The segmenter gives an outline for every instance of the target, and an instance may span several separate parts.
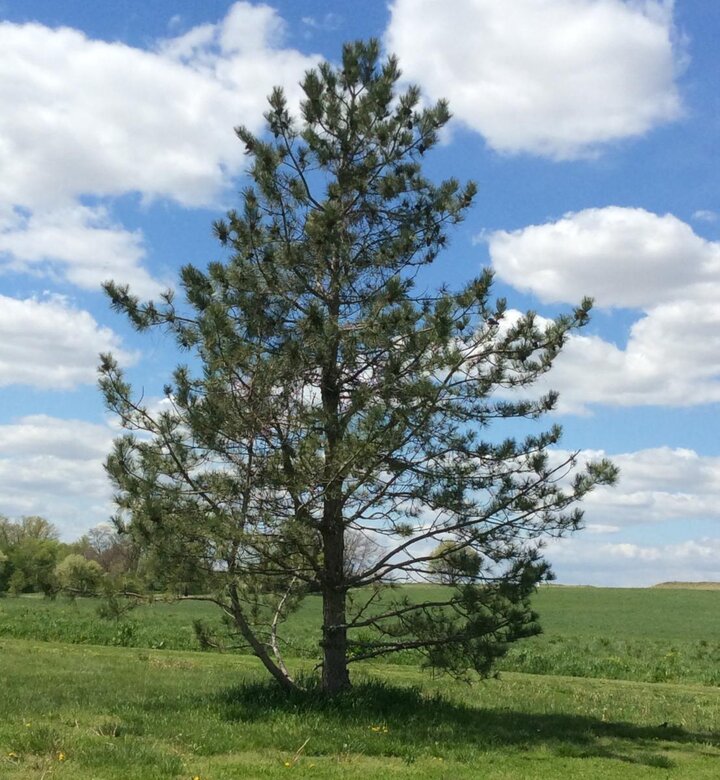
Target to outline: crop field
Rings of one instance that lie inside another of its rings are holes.
[[[355,690],[328,704],[311,691],[288,698],[273,687],[253,658],[229,652],[198,652],[192,620],[219,623],[218,616],[209,605],[191,602],[142,606],[118,623],[98,619],[95,602],[12,598],[0,599],[0,779],[115,780],[219,780],[286,777],[345,778],[717,778],[720,757],[720,591],[667,588],[632,590],[548,587],[535,598],[546,634],[517,645],[503,662],[500,678],[466,684],[418,670],[406,656],[403,664],[365,664],[355,668]],[[318,619],[318,603],[309,599],[288,625],[297,665],[310,672],[315,654],[309,636]]]

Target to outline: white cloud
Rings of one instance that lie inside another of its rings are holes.
[[[221,86],[162,55],[119,44],[90,40],[78,31],[65,28],[51,29],[38,24],[18,25],[0,24],[0,101],[17,108],[0,114],[0,164],[6,173],[0,183],[0,200],[31,208],[62,204],[82,194],[115,195],[140,190],[144,195],[173,197],[190,205],[205,202],[215,191],[222,178],[222,165],[235,161],[239,152],[233,147],[229,107],[224,106]],[[226,120],[219,126],[214,120],[220,115]]]
[[[285,23],[270,6],[236,2],[218,24],[205,24],[158,43],[153,51],[91,39],[78,30],[31,24],[0,23],[0,103],[13,109],[0,112],[0,244],[6,270],[63,274],[67,280],[82,287],[94,287],[107,276],[131,282],[139,294],[153,294],[159,286],[141,267],[144,256],[142,237],[113,223],[106,208],[81,206],[81,197],[110,198],[136,192],[145,200],[165,197],[189,207],[214,204],[244,165],[243,148],[232,129],[240,123],[259,131],[268,93],[275,84],[285,84],[292,99],[298,100],[300,78],[318,59],[282,47]]]
[[[28,299],[22,300],[0,296],[0,386],[25,385],[47,389],[70,389],[80,384],[95,382],[99,352],[112,351],[121,362],[129,362],[135,357],[122,349],[119,338],[107,327],[101,327],[88,312],[72,308],[62,298],[56,297],[45,300]]]
[[[581,533],[568,539],[554,540],[548,545],[545,554],[551,563],[560,583],[567,584],[610,585],[625,587],[642,587],[669,581],[718,581],[720,577],[720,538],[706,537],[667,544],[653,544],[643,545],[621,542],[599,544]]]
[[[693,520],[720,521],[720,457],[702,456],[691,449],[660,447],[608,456],[621,471],[617,484],[611,487],[597,487],[583,502],[586,524],[596,533],[611,533],[624,530],[631,526]],[[580,452],[579,464],[608,455],[604,451],[589,451]],[[569,455],[565,450],[552,451],[552,457],[559,462]]]
[[[720,522],[720,457],[702,456],[691,449],[660,447],[609,456],[621,471],[616,486],[596,488],[584,501],[585,530],[564,539],[548,541],[545,552],[561,583],[630,586],[645,586],[668,580],[720,580],[720,533],[707,532]],[[604,451],[587,451],[580,452],[579,463],[605,456]],[[631,528],[642,529],[643,542],[629,541]],[[696,536],[698,527],[706,528],[699,538],[677,538],[684,525],[688,528],[686,537]],[[559,461],[567,456],[567,451],[552,451],[551,456]]]
[[[41,414],[22,418],[6,425],[0,425],[0,514],[12,517],[30,514],[42,515],[55,524],[65,539],[73,540],[93,526],[108,519],[112,512],[112,490],[103,468],[103,462],[111,446],[112,432],[109,427],[71,419],[58,419]]]
[[[130,283],[135,293],[148,297],[155,296],[162,288],[141,265],[146,253],[141,233],[128,231],[111,220],[107,210],[103,207],[90,208],[77,204],[47,212],[40,211],[29,215],[16,212],[0,226],[0,270],[30,273],[38,276],[63,277],[76,286],[86,289],[98,289],[102,282],[111,279],[121,283]]]
[[[616,525],[597,523],[587,523],[584,529],[585,533],[595,535],[604,535],[617,533],[620,529],[620,527]]]
[[[695,220],[703,222],[716,222],[718,219],[718,214],[711,210],[702,209],[694,212],[692,216]]]
[[[679,117],[681,110],[675,79],[681,62],[673,27],[672,0],[554,0],[550,3],[531,0],[455,0],[451,8],[434,0],[393,0],[386,38],[387,49],[398,54],[406,77],[421,84],[432,98],[448,97],[454,116],[484,136],[491,147],[502,152],[527,152],[563,159],[593,154],[601,144],[643,134],[655,126]]]
[[[645,314],[631,327],[626,345],[622,348],[595,335],[572,335],[550,374],[538,385],[543,388],[553,387],[561,392],[561,412],[582,412],[590,402],[620,405],[690,405],[720,401],[720,243],[708,241],[695,234],[689,226],[672,215],[659,216],[640,209],[609,207],[568,214],[557,222],[531,226],[512,232],[498,231],[487,236],[491,260],[499,278],[521,290],[536,294],[542,301],[577,303],[583,295],[593,296],[599,308],[627,307],[639,309]]]
[[[328,31],[328,32],[337,30],[341,26],[342,20],[341,16],[332,12],[327,12],[322,17],[306,16],[302,17],[301,23],[312,30]]]
[[[615,307],[648,308],[663,302],[701,295],[703,288],[711,287],[708,297],[714,298],[720,281],[720,244],[708,241],[695,234],[690,226],[670,214],[660,216],[642,209],[611,206],[604,208],[595,208],[568,214],[556,222],[530,226],[514,231],[497,231],[489,235],[488,243],[493,265],[499,278],[521,290],[535,293],[543,302],[578,302],[584,294],[592,296],[599,307]]]
[[[558,412],[585,415],[593,404],[621,406],[687,406],[720,402],[720,304],[698,304],[692,301],[685,301],[654,308],[631,327],[626,348],[621,348],[595,335],[572,335],[550,371],[533,386],[538,393],[552,388],[560,392]]]
[[[281,47],[283,23],[273,9],[236,2],[221,22],[199,26],[180,36],[162,41],[155,51],[142,50],[122,44],[91,40],[75,29],[53,29],[37,24],[0,24],[0,103],[14,106],[14,110],[0,113],[0,165],[4,171],[0,186],[0,201],[30,208],[65,203],[82,194],[113,195],[139,191],[144,197],[167,197],[191,206],[209,203],[242,165],[244,150],[233,134],[233,126],[242,122],[259,129],[267,95],[275,83],[286,84],[296,93],[295,84],[315,59]]]
[[[0,425],[0,457],[24,457],[41,455],[78,461],[96,460],[105,456],[109,451],[112,438],[112,431],[109,427],[95,424],[80,420],[66,420],[42,414],[24,416],[10,424]]]

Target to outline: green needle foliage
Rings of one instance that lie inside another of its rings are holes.
[[[446,102],[422,109],[416,87],[397,94],[398,66],[393,56],[381,63],[378,42],[346,44],[338,69],[326,63],[306,74],[300,122],[293,118],[280,88],[270,96],[266,139],[236,128],[252,164],[239,209],[214,225],[216,237],[229,251],[228,262],[182,269],[183,306],[168,292],[159,303],[142,303],[123,286],[106,285],[112,304],[140,330],[162,327],[198,359],[199,371],[180,365],[166,389],[168,402],[158,414],[136,399],[111,355],[102,357],[101,386],[108,405],[129,431],[117,441],[106,467],[118,490],[118,524],[153,554],[168,580],[195,581],[224,610],[241,643],[250,647],[284,688],[296,686],[283,661],[282,621],[308,592],[323,596],[323,622],[320,643],[323,690],[331,694],[349,686],[348,663],[408,649],[420,650],[430,664],[457,674],[473,668],[484,675],[512,641],[540,631],[528,597],[551,574],[539,551],[543,539],[578,529],[582,514],[574,505],[597,484],[612,483],[616,470],[606,460],[575,470],[576,455],[549,455],[561,435],[558,426],[520,441],[483,438],[484,428],[508,418],[537,418],[554,408],[556,393],[525,401],[514,390],[526,388],[549,369],[571,330],[587,322],[590,301],[545,326],[530,312],[506,327],[502,322],[506,302],[491,300],[491,273],[485,272],[458,291],[418,292],[415,282],[419,269],[433,262],[445,244],[448,229],[462,220],[476,189],[451,179],[436,185],[423,176],[421,162],[450,116]],[[431,604],[377,595],[394,582],[433,576],[439,551],[451,559],[464,550],[478,555],[478,570]]]

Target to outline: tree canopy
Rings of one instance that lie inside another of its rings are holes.
[[[0,593],[7,591],[17,594],[24,592],[41,591],[49,595],[54,593],[56,589],[54,570],[56,564],[63,552],[65,546],[59,542],[56,528],[42,516],[25,516],[16,521],[0,516]]]
[[[305,75],[300,117],[294,117],[280,88],[270,95],[266,135],[258,138],[243,127],[235,129],[251,163],[239,206],[213,227],[228,256],[203,270],[187,265],[181,271],[182,302],[169,291],[158,302],[142,302],[125,286],[106,284],[113,305],[140,330],[163,328],[189,356],[165,388],[165,402],[155,407],[136,397],[112,355],[103,356],[100,387],[128,433],[117,439],[106,467],[117,489],[118,526],[161,560],[169,584],[194,581],[226,612],[239,637],[285,688],[296,685],[284,659],[283,618],[308,594],[320,594],[324,607],[318,645],[324,690],[332,694],[349,686],[349,663],[413,649],[432,665],[458,674],[472,668],[485,675],[510,642],[540,630],[528,599],[551,572],[541,556],[542,539],[578,529],[582,515],[576,504],[597,484],[612,483],[615,469],[607,460],[576,468],[576,455],[553,450],[561,435],[557,425],[521,439],[502,437],[505,420],[537,419],[554,408],[556,393],[532,399],[518,393],[548,371],[571,330],[587,323],[590,300],[548,324],[531,313],[505,322],[506,301],[491,298],[492,275],[487,269],[458,289],[427,290],[418,282],[420,270],[434,261],[474,200],[475,186],[450,179],[436,184],[423,174],[422,163],[451,114],[445,101],[423,108],[417,87],[398,90],[399,68],[393,56],[381,61],[377,41],[346,44],[339,67],[325,63]],[[477,558],[477,569],[429,601],[393,585],[432,577],[440,558],[456,559]],[[350,561],[360,537],[371,541]]]

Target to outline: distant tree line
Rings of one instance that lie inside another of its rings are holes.
[[[195,594],[203,592],[207,584],[200,579],[197,571],[174,572],[170,579],[157,562],[128,536],[120,533],[110,523],[101,523],[73,542],[61,542],[55,525],[43,517],[32,515],[13,520],[0,514],[0,595],[17,595],[37,592],[52,598],[60,593],[78,596],[106,595],[127,592],[142,594],[169,592],[177,594]],[[474,580],[478,573],[480,559],[470,551],[447,552],[448,542],[438,545],[435,558],[430,562],[428,579],[450,585]],[[351,535],[346,550],[346,570],[353,573],[379,552],[377,544],[360,534]]]
[[[51,522],[41,516],[26,516],[16,520],[0,515],[0,594],[18,595],[28,593],[41,593],[47,596],[53,596],[62,591],[77,595],[94,595],[110,587],[114,589],[136,587],[143,590],[152,589],[155,584],[151,575],[151,568],[130,539],[122,536],[109,524],[100,524],[74,542],[68,543],[60,541],[57,529]]]

